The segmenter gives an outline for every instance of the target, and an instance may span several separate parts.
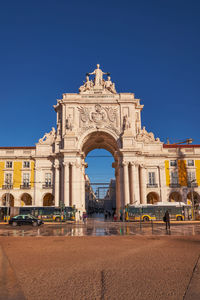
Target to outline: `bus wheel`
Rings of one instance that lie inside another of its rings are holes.
[[[17,226],[17,222],[13,222],[12,225],[13,227]]]
[[[145,216],[143,219],[144,222],[148,222],[149,221],[149,217]]]
[[[177,219],[177,221],[182,221],[182,217],[180,216],[178,216]]]
[[[60,218],[58,217],[56,217],[55,220],[56,222],[60,222]]]

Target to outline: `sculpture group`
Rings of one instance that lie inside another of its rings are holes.
[[[111,79],[110,74],[106,72],[106,73],[101,70],[99,64],[97,64],[97,69],[96,69],[91,73],[87,73],[86,76],[86,80],[83,85],[79,88],[79,92],[81,93],[85,93],[85,92],[94,90],[95,89],[108,91],[112,93],[116,94],[115,84],[111,81]],[[91,81],[89,77],[90,75],[94,75],[94,79],[92,80]],[[107,75],[107,79],[106,81],[103,77],[103,75]]]

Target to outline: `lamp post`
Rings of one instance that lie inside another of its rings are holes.
[[[193,220],[195,220],[195,216],[194,201],[193,188],[192,183],[193,183],[197,180],[195,179],[194,179],[190,181],[191,187],[191,193],[192,207],[192,214]]]

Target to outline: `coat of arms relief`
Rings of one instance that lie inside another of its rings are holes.
[[[97,104],[93,107],[78,107],[78,109],[80,113],[80,126],[82,129],[82,131],[84,131],[91,128],[98,128],[96,129],[103,128],[109,128],[115,131],[116,133],[116,127],[118,127],[119,120],[118,115],[118,108],[108,107],[104,107],[99,104]]]

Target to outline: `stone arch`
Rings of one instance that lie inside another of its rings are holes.
[[[154,203],[159,202],[159,195],[155,192],[150,192],[149,194],[148,192],[147,199],[147,204],[156,204]]]
[[[2,197],[2,205],[5,206],[7,205],[6,201],[7,201],[8,198],[9,204],[10,207],[14,207],[14,196],[10,193],[5,193]]]
[[[32,205],[32,199],[31,195],[27,193],[23,193],[21,196],[21,205],[23,206],[26,205],[24,206]]]
[[[182,202],[182,197],[180,193],[176,191],[175,191],[171,193],[170,192],[169,198],[169,202]]]
[[[54,196],[50,193],[46,193],[43,197],[43,206],[53,206],[54,204]]]
[[[193,191],[194,206],[195,205],[197,208],[200,204],[200,195],[195,191]],[[187,195],[187,201],[188,199],[191,203],[192,201],[192,195],[191,190]]]
[[[118,160],[120,144],[118,137],[105,130],[97,131],[92,130],[90,133],[85,134],[82,138],[79,146],[82,153],[86,156],[91,151],[95,149],[104,149],[110,152],[113,156],[115,160]]]

